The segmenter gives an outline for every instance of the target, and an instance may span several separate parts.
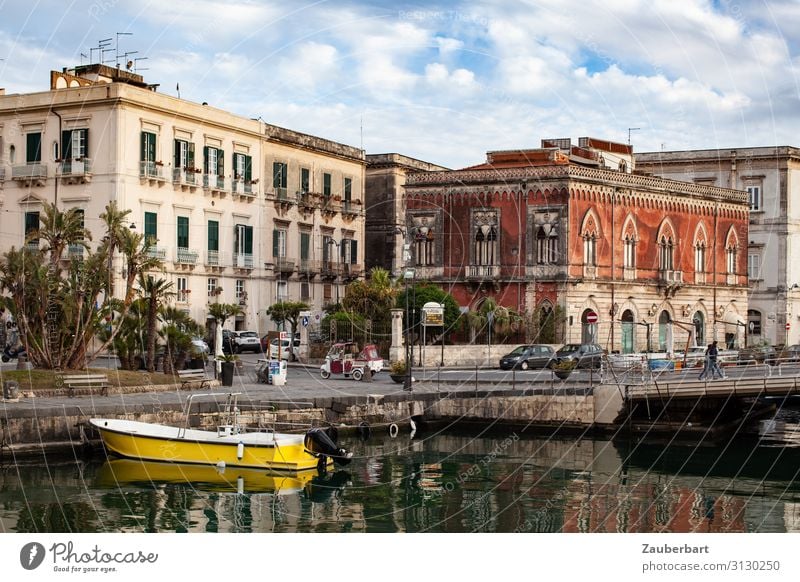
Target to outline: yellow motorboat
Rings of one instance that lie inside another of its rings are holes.
[[[217,427],[216,432],[188,428],[188,418],[192,396],[187,403],[187,417],[185,426],[178,427],[127,420],[106,418],[90,419],[90,425],[98,431],[107,450],[121,457],[149,461],[205,465],[220,467],[240,467],[281,471],[300,472],[315,469],[325,470],[334,462],[344,465],[350,462],[352,454],[341,448],[335,443],[335,433],[331,435],[323,428],[313,428],[302,434],[288,434],[271,431],[261,432],[245,432],[238,424],[237,394],[229,394],[227,407],[227,422]]]
[[[294,474],[238,467],[219,467],[215,466],[143,461],[131,459],[108,459],[96,474],[96,483],[102,487],[117,487],[133,485],[143,485],[150,486],[162,484],[187,485],[200,490],[245,493],[273,493],[281,495],[301,492],[316,475],[316,471],[306,471]]]

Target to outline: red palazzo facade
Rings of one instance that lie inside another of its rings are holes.
[[[748,200],[746,192],[711,186],[668,180],[632,172],[635,162],[630,146],[582,137],[577,147],[568,140],[548,140],[538,149],[487,153],[487,162],[463,170],[409,173],[405,184],[406,221],[417,278],[433,281],[451,293],[462,307],[475,309],[489,296],[500,304],[528,314],[558,313],[557,342],[594,342],[624,353],[647,349],[670,352],[689,343],[703,344],[715,339],[737,347],[744,336],[747,307]]]

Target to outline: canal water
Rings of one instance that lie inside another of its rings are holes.
[[[626,532],[800,532],[800,412],[786,410],[735,438],[721,442],[670,443],[613,438],[543,437],[498,431],[484,434],[459,432],[400,434],[396,439],[380,433],[363,442],[354,437],[345,443],[357,454],[351,465],[322,476],[284,477],[249,471],[203,469],[117,460],[111,462],[64,459],[16,465],[6,462],[0,468],[0,531],[5,532]]]

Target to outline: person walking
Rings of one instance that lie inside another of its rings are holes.
[[[717,341],[713,341],[708,351],[708,356],[710,368],[710,372],[712,379],[716,379],[717,375],[721,379],[725,379],[725,376],[721,369],[719,365],[718,358],[718,354]]]
[[[711,371],[710,356],[711,351],[712,347],[712,344],[709,344],[705,352],[704,359],[703,369],[699,375],[698,380],[704,380]]]

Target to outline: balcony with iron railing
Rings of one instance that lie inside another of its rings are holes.
[[[166,249],[163,247],[154,246],[150,246],[147,250],[147,256],[157,259],[162,260],[162,261],[166,259]]]
[[[178,247],[176,250],[175,262],[179,264],[188,265],[195,265],[197,261],[198,257],[198,252],[192,249],[187,248],[183,247]]]
[[[12,180],[19,181],[32,186],[44,186],[47,178],[47,165],[40,163],[29,163],[25,164],[12,166]]]
[[[344,263],[341,267],[342,272],[342,276],[347,279],[354,279],[359,277],[363,275],[363,265],[356,263]]]
[[[222,194],[225,190],[225,177],[215,174],[203,174],[203,188],[213,194]]]
[[[346,200],[342,202],[342,209],[341,211],[343,216],[357,216],[361,209],[360,201],[354,201]]]
[[[0,187],[2,187],[2,184],[5,180],[6,175],[6,171],[4,167],[0,167]]]
[[[283,257],[274,257],[274,271],[286,274],[294,272],[295,267],[295,260],[291,258]]]
[[[234,253],[234,257],[233,266],[239,269],[254,269],[254,258],[252,253]]]
[[[493,279],[499,277],[500,273],[500,265],[467,265],[467,278],[471,280],[478,280]]]
[[[206,253],[205,265],[211,267],[219,267],[223,266],[221,261],[220,252],[217,250],[207,250]]]
[[[192,168],[173,168],[173,184],[179,186],[183,189],[191,188],[192,189],[196,188],[197,184],[197,171]]]
[[[319,262],[309,259],[301,259],[298,266],[298,272],[301,276],[310,278],[314,276],[320,271]]]
[[[157,183],[164,183],[165,181],[163,163],[152,161],[140,161],[140,179],[147,180]]]
[[[252,197],[256,196],[256,192],[254,190],[252,182],[249,182],[242,179],[236,179],[232,181],[232,193],[236,195],[243,196]]]
[[[333,279],[337,277],[339,272],[339,264],[334,261],[322,261],[321,266],[321,274],[323,278],[329,279]]]
[[[71,159],[60,162],[57,169],[57,175],[61,178],[63,183],[69,184],[82,183],[87,183],[91,181],[92,174],[91,171],[91,160],[88,158],[78,158],[76,159]]]

